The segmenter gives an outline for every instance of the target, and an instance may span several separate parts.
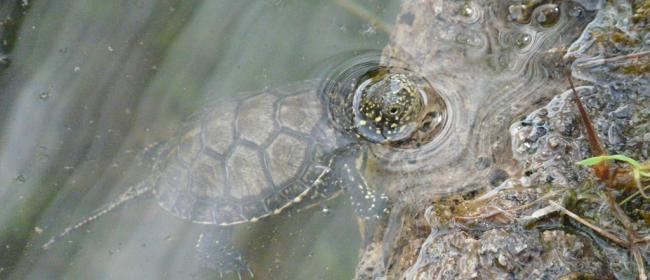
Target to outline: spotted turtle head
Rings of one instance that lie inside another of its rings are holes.
[[[353,101],[352,108],[354,114],[353,118],[357,134],[373,142],[380,143],[407,139],[418,128],[418,124],[423,115],[426,98],[406,75],[397,73],[372,73],[373,76],[366,79],[356,88]]]
[[[445,125],[446,117],[446,105],[443,99],[426,80],[416,73],[405,68],[381,66],[377,60],[373,61],[373,57],[362,57],[356,57],[360,62],[350,65],[330,77],[322,88],[325,101],[329,108],[329,112],[332,122],[337,129],[362,141],[376,144],[389,145],[401,148],[415,148],[430,141],[437,136]]]

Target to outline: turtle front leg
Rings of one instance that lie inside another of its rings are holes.
[[[252,279],[254,275],[244,257],[234,246],[231,241],[232,233],[232,229],[215,226],[206,229],[199,237],[196,244],[196,250],[201,266],[218,272],[222,279],[224,275],[235,272],[240,280],[242,275],[249,274]]]
[[[370,187],[364,177],[359,171],[363,169],[365,162],[365,157],[358,156],[347,156],[342,160],[338,166],[338,176],[343,188],[348,196],[358,216],[366,220],[383,218],[389,211],[389,201],[388,196]]]

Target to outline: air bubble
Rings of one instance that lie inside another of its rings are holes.
[[[529,45],[530,45],[532,38],[529,34],[523,33],[516,35],[514,43],[516,47],[521,49],[525,48]]]
[[[510,5],[508,8],[508,20],[516,22],[521,24],[525,24],[529,22],[530,18],[530,10],[527,6],[522,4],[517,4],[519,5]]]
[[[575,5],[569,9],[568,14],[573,17],[577,17],[582,16],[584,12],[583,8],[577,5]]]
[[[466,3],[461,7],[460,14],[461,15],[465,17],[471,17],[474,13],[474,11],[469,3]]]
[[[469,25],[473,24],[482,19],[482,10],[478,7],[469,1],[465,1],[464,3],[455,3],[449,0],[444,2],[451,2],[453,3],[446,3],[442,5],[442,10],[439,12],[446,11],[451,11],[451,13],[447,16],[451,16],[451,24]]]
[[[559,7],[555,4],[546,4],[538,7],[534,12],[534,18],[541,26],[546,28],[554,26],[560,19],[560,11]]]

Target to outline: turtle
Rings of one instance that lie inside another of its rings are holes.
[[[202,265],[215,269],[221,274],[233,272],[253,274],[242,255],[229,241],[230,226],[257,221],[266,217],[279,214],[289,207],[306,207],[345,192],[349,196],[357,214],[364,219],[381,219],[389,210],[389,199],[383,192],[368,185],[360,170],[365,163],[368,147],[375,145],[390,146],[413,149],[422,141],[431,141],[445,126],[445,103],[427,81],[407,68],[381,66],[379,52],[365,52],[329,71],[326,78],[298,82],[284,86],[238,95],[244,97],[210,102],[183,125],[176,136],[161,147],[153,165],[151,174],[141,182],[129,188],[115,200],[99,208],[90,216],[67,228],[44,244],[46,250],[59,239],[127,202],[148,192],[154,195],[160,207],[178,218],[211,226],[197,238],[197,253]]]

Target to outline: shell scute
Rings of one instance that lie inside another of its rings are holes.
[[[236,127],[239,133],[239,137],[254,143],[259,146],[268,140],[275,130],[274,111],[274,106],[277,98],[269,94],[260,94],[243,101],[239,109],[236,123]]]
[[[247,203],[242,205],[242,215],[248,219],[254,219],[262,216],[270,212],[268,208],[267,209],[263,201],[254,201],[256,202]]]
[[[224,226],[254,221],[273,214],[301,200],[329,170],[330,161],[326,161],[322,154],[327,153],[334,140],[331,135],[321,135],[327,125],[322,121],[325,117],[324,110],[315,91],[317,84],[311,81],[281,89],[259,92],[243,100],[212,103],[186,125],[178,140],[172,141],[160,154],[154,169],[154,191],[162,207],[176,216],[199,223],[220,225]],[[316,148],[320,144],[324,147]]]
[[[191,195],[187,192],[181,192],[178,196],[170,210],[172,213],[180,217],[188,219],[192,219],[194,210],[196,203],[196,198]]]
[[[213,224],[217,222],[215,215],[215,209],[214,204],[206,201],[199,200],[194,203],[193,208],[191,214],[191,219],[196,222],[201,223]]]
[[[223,197],[226,184],[225,164],[222,160],[213,158],[202,153],[194,164],[192,173],[193,177],[191,188],[191,192],[198,197],[205,197],[215,199],[213,198]]]
[[[329,173],[330,169],[329,167],[320,165],[310,165],[304,173],[302,177],[303,182],[308,183],[320,183],[317,181],[322,181],[327,173]]]
[[[191,163],[201,151],[201,147],[200,132],[199,128],[195,128],[190,130],[182,136],[179,142],[177,149],[177,156],[182,160],[187,163]]]
[[[273,141],[267,150],[268,155],[267,158],[272,179],[275,186],[280,186],[285,184],[291,179],[295,178],[302,169],[304,165],[309,143],[307,141],[285,133],[280,133]]]
[[[210,148],[219,154],[224,155],[233,144],[235,140],[234,124],[236,107],[231,103],[225,103],[213,107],[208,110],[203,121],[204,140],[206,148]]]
[[[238,145],[235,149],[232,155],[228,160],[227,166],[227,170],[229,177],[229,184],[230,186],[229,195],[236,199],[240,199],[251,196],[257,196],[272,188],[271,183],[266,177],[264,166],[258,150],[252,148],[244,145]]]
[[[159,204],[164,208],[168,210],[171,210],[181,192],[185,189],[189,181],[188,170],[179,160],[172,159],[170,163],[166,165],[162,171],[161,175],[156,182],[156,193],[158,197]]]
[[[225,204],[217,205],[215,213],[214,211],[215,217],[215,224],[226,223],[226,224],[233,223],[244,220],[245,219],[241,213],[240,208],[232,205],[228,203],[223,203]]]
[[[299,132],[309,133],[319,121],[322,116],[323,109],[320,100],[317,98],[313,98],[313,95],[305,94],[300,95],[285,97],[280,103],[279,108],[279,123],[283,126]]]

